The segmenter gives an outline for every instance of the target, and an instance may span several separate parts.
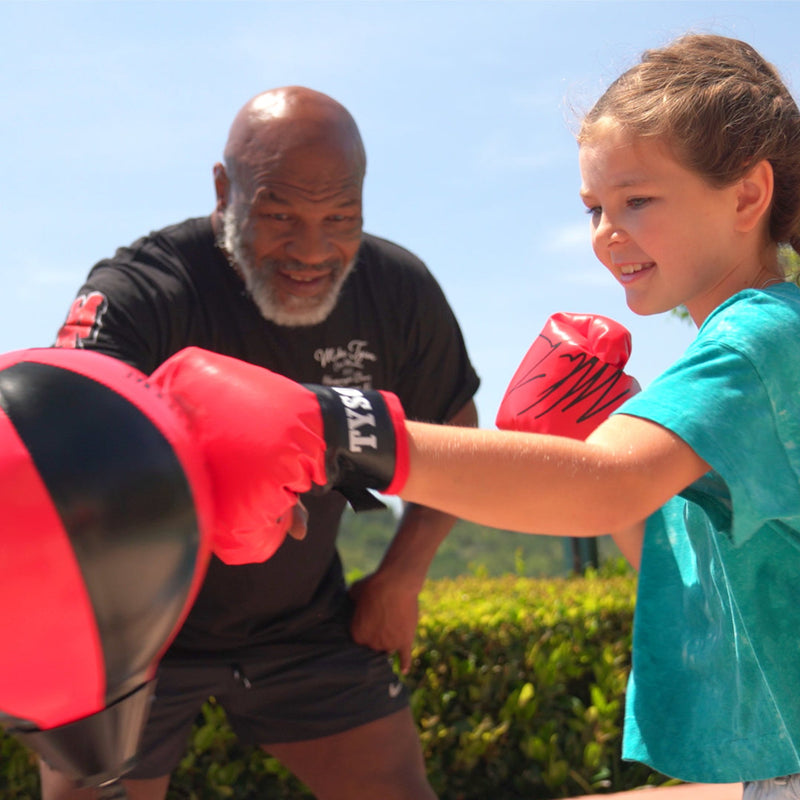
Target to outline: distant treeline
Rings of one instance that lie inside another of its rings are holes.
[[[530,577],[557,577],[580,571],[580,567],[593,562],[595,555],[599,564],[622,557],[609,536],[594,540],[575,540],[561,537],[535,536],[494,529],[459,520],[453,530],[441,545],[428,573],[430,579],[451,578],[466,575],[494,577],[509,574]],[[396,528],[397,514],[393,509],[355,513],[348,508],[345,513],[339,538],[339,546],[346,572],[351,578],[371,572],[378,564]]]

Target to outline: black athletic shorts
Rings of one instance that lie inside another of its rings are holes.
[[[192,726],[204,702],[211,696],[225,709],[229,723],[242,743],[252,745],[304,741],[339,733],[389,715],[409,705],[407,694],[387,655],[356,644],[349,639],[337,643],[318,641],[282,644],[262,650],[258,658],[245,658],[226,662],[168,658],[159,665],[154,700],[141,742],[138,763],[126,778],[137,779],[154,778],[171,774],[186,751]]]

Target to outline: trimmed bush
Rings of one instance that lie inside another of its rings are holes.
[[[412,705],[420,730],[431,782],[440,796],[449,800],[537,798],[555,798],[609,790],[617,791],[664,779],[637,765],[623,766],[620,761],[621,728],[625,687],[630,660],[631,623],[635,596],[635,577],[629,575],[603,579],[535,580],[513,577],[490,580],[467,578],[429,583],[425,591],[412,684]]]
[[[420,599],[421,614],[413,667],[407,681],[432,784],[441,800],[532,800],[628,789],[648,783],[663,783],[665,778],[639,765],[625,765],[619,760],[624,691],[628,673],[635,579],[631,573],[604,578],[534,579],[510,576],[496,579],[469,577],[428,582]],[[170,785],[169,800],[262,799],[301,800],[312,795],[277,762],[255,748],[242,748],[228,726],[222,709],[210,700],[195,724],[190,745]],[[39,790],[33,757],[11,738],[0,734],[0,796],[5,800],[30,800]]]

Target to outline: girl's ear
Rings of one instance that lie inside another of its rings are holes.
[[[769,213],[773,196],[774,178],[771,164],[765,159],[755,164],[739,181],[737,196],[737,222],[736,229],[742,232],[748,232],[757,226]]]

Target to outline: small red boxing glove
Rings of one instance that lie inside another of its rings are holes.
[[[203,451],[212,484],[212,495],[215,509],[211,548],[220,559],[229,564],[260,562],[269,558],[282,543],[289,524],[290,512],[300,495],[315,486],[363,491],[370,488],[396,494],[404,484],[408,473],[408,446],[401,403],[393,393],[346,388],[301,385],[285,377],[243,361],[192,347],[175,354],[156,370],[150,379],[184,411]]]
[[[528,351],[509,384],[496,417],[496,424],[499,429],[552,434],[583,440],[629,397],[640,390],[638,382],[623,371],[631,352],[631,336],[627,329],[613,320],[602,316],[561,312],[552,315]]]

